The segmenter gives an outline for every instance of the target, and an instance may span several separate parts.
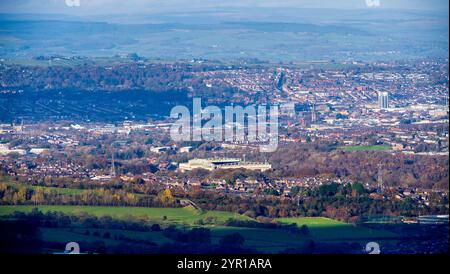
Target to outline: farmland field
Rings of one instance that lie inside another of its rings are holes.
[[[25,212],[30,212],[33,208],[37,208],[44,213],[50,211],[59,211],[67,214],[71,214],[83,212],[97,216],[109,215],[116,218],[126,218],[127,216],[142,217],[157,222],[165,222],[179,224],[193,225],[196,221],[208,218],[213,218],[218,222],[223,222],[229,219],[251,220],[251,218],[238,214],[229,212],[217,211],[210,211],[202,213],[192,207],[176,208],[155,208],[133,207],[119,207],[97,206],[61,206],[57,205],[43,206],[30,206],[0,206],[0,216],[10,214],[16,211]]]
[[[165,237],[162,232],[145,231],[145,232],[125,230],[82,228],[50,228],[44,227],[40,229],[43,240],[51,242],[65,243],[69,241],[86,242],[104,241],[107,246],[111,247],[120,243],[120,241],[113,238],[117,235],[124,235],[130,239],[150,241],[160,245],[167,243],[174,242]],[[207,226],[211,231],[211,240],[213,244],[218,244],[221,238],[225,235],[237,232],[241,234],[245,239],[245,247],[254,249],[268,253],[277,253],[287,248],[300,248],[309,237],[287,233],[285,231],[269,229],[253,228],[244,228],[217,226]],[[112,237],[106,240],[101,236],[107,231]],[[96,230],[100,236],[97,237],[92,235]],[[86,230],[90,230],[90,235],[84,235]]]
[[[372,145],[370,146],[349,146],[341,147],[342,150],[351,152],[354,151],[378,151],[387,150],[391,150],[391,147],[387,145]]]
[[[278,218],[277,221],[283,223],[294,223],[298,226],[307,225],[313,237],[322,240],[344,240],[346,239],[351,240],[377,238],[398,238],[396,234],[386,231],[369,229],[369,228],[346,223],[327,218],[319,217],[309,217],[305,218],[299,217],[301,218]]]
[[[229,219],[248,220],[255,220],[246,216],[228,212],[220,211],[210,211],[202,213],[190,206],[182,208],[149,208],[127,207],[108,207],[86,206],[49,206],[0,206],[0,216],[5,216],[17,211],[22,212],[31,212],[32,208],[37,208],[42,212],[57,211],[69,214],[73,214],[84,212],[97,216],[109,215],[115,218],[125,219],[129,216],[140,217],[144,217],[151,221],[163,224],[176,224],[181,230],[187,230],[194,226],[199,226],[196,221],[210,217],[215,220],[216,225],[202,225],[211,230],[211,239],[213,243],[217,244],[221,238],[225,235],[237,232],[241,234],[245,239],[245,246],[249,248],[260,250],[266,252],[279,252],[289,247],[296,248],[303,246],[305,240],[309,239],[312,237],[288,233],[283,230],[258,228],[232,227],[219,225]],[[106,239],[92,236],[93,231],[98,231],[101,236],[108,231],[112,236],[121,234],[133,239],[151,241],[159,244],[163,244],[172,241],[165,237],[159,232],[143,232],[122,230],[100,229],[95,229],[89,228],[91,235],[84,235],[86,229],[82,227],[64,228],[46,228],[41,228],[42,237],[46,241],[64,243],[68,241],[92,242],[100,240],[104,241],[106,245],[110,247],[118,244],[121,242],[113,239]]]
[[[132,207],[82,206],[61,206],[57,205],[43,206],[0,206],[0,217],[16,212],[31,212],[33,208],[37,208],[42,212],[57,211],[69,214],[75,214],[83,212],[94,215],[98,217],[106,215],[119,219],[126,219],[131,216],[144,219],[150,222],[158,223],[164,226],[174,224],[181,230],[186,232],[195,227],[204,227],[210,229],[212,243],[217,245],[223,236],[237,232],[245,238],[245,247],[265,253],[278,253],[288,249],[302,249],[311,240],[322,243],[357,243],[364,244],[368,241],[374,240],[379,241],[389,241],[398,239],[399,235],[383,230],[376,230],[361,226],[357,226],[322,217],[277,218],[273,221],[288,224],[295,224],[299,227],[306,224],[310,230],[309,234],[293,233],[283,229],[275,229],[255,227],[231,227],[223,224],[227,219],[254,220],[252,218],[234,213],[221,211],[213,211],[201,212],[190,206],[182,208],[154,208]],[[146,245],[142,241],[155,243],[160,246],[174,241],[164,236],[162,232],[148,231],[138,231],[122,229],[88,228],[78,224],[74,224],[70,227],[61,227],[57,228],[47,227],[40,227],[42,239],[47,242],[62,245],[68,241],[74,241],[86,243],[94,243],[102,240],[107,248],[113,248],[123,242],[116,237],[122,235],[139,245]],[[211,223],[199,225],[198,221],[208,219],[214,219]],[[102,237],[106,233],[110,234],[108,238]],[[89,230],[89,234],[84,233]]]
[[[85,193],[89,190],[87,189],[72,188],[52,187],[42,186],[24,185],[24,187],[30,188],[36,191],[37,190],[42,190],[47,193],[49,193],[53,191],[56,193],[64,195],[76,195]],[[18,184],[9,182],[10,181],[3,179],[4,183],[9,186],[14,188],[18,188],[19,186]]]

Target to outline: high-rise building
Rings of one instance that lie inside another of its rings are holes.
[[[378,98],[379,108],[382,109],[388,109],[389,107],[389,93],[384,91],[385,92],[379,92],[378,94]]]
[[[311,114],[311,122],[312,124],[316,122],[317,121],[317,117],[315,105],[315,101],[312,105]]]

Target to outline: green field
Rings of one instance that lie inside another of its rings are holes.
[[[201,212],[190,206],[182,208],[157,208],[86,206],[0,206],[0,216],[8,215],[16,211],[28,212],[37,207],[41,212],[58,211],[70,214],[85,212],[97,216],[107,215],[120,219],[125,219],[129,216],[146,218],[147,220],[161,224],[176,224],[180,230],[188,230],[195,226],[199,226],[196,221],[210,217],[214,218],[214,225],[203,225],[211,230],[211,238],[213,243],[217,243],[224,235],[236,232],[240,233],[245,239],[246,247],[269,253],[277,253],[288,248],[302,248],[306,241],[312,240],[323,242],[354,242],[365,243],[370,240],[385,241],[398,239],[398,235],[387,231],[370,229],[366,227],[357,226],[326,218],[320,217],[279,218],[274,221],[289,224],[294,223],[298,226],[307,225],[310,231],[309,235],[294,233],[281,229],[231,227],[220,224],[228,219],[255,220],[249,217],[230,212],[216,211]],[[65,243],[69,240],[74,241],[94,242],[100,240],[104,242],[106,246],[113,246],[119,244],[121,240],[115,240],[112,236],[121,234],[133,239],[151,241],[159,245],[173,241],[163,236],[162,232],[144,232],[123,230],[101,229],[89,228],[91,235],[85,235],[86,228],[75,226],[71,228],[41,228],[42,236],[45,241]],[[111,238],[107,239],[92,235],[93,231],[98,231],[101,236],[106,231],[111,234]]]
[[[66,195],[73,195],[82,194],[86,192],[88,190],[83,189],[69,188],[49,187],[35,186],[31,186],[32,189],[35,190],[41,189],[45,191],[43,192],[51,192],[53,191],[59,194]]]
[[[217,227],[211,227],[212,238],[213,242],[218,242],[220,238],[227,234],[235,233],[236,232],[242,235],[245,239],[245,246],[251,248],[264,251],[265,252],[278,252],[288,248],[299,248],[303,246],[306,240],[313,239],[309,236],[305,236],[303,235],[290,233],[284,230],[276,229],[253,228],[237,227],[224,227],[219,226]]]
[[[160,245],[167,243],[174,242],[165,237],[162,232],[118,230],[110,229],[78,228],[76,227],[71,229],[67,228],[50,228],[44,227],[40,229],[42,235],[42,239],[49,242],[54,242],[65,243],[69,241],[84,242],[93,242],[101,240],[108,246],[113,246],[119,244],[121,240],[115,240],[114,235],[124,235],[129,238],[139,240],[151,241]],[[225,235],[236,232],[240,233],[245,239],[245,247],[255,249],[265,252],[276,253],[287,248],[297,248],[302,247],[304,243],[309,237],[293,234],[280,230],[253,228],[236,228],[238,227],[208,226],[211,231],[211,239],[213,244],[218,244],[221,238]],[[106,232],[110,233],[111,237],[109,240],[102,237],[96,237],[91,234],[96,230],[101,235]],[[90,230],[91,235],[84,235],[85,230]]]
[[[163,236],[161,232],[143,232],[139,231],[117,230],[112,229],[74,228],[71,229],[67,228],[53,228],[41,227],[40,230],[44,241],[66,243],[68,240],[78,242],[94,242],[99,240],[104,241],[106,245],[110,245],[112,246],[120,243],[120,240],[115,240],[114,237],[116,235],[125,235],[126,237],[138,240],[142,240],[151,241],[158,244],[162,244],[171,242],[171,240]],[[102,235],[106,232],[110,233],[111,237],[110,239],[106,239],[102,237],[97,237],[92,235],[95,231]],[[90,235],[85,235],[86,230],[90,230]]]
[[[28,185],[22,184],[12,183],[8,181],[3,182],[7,185],[17,189],[18,188],[22,186],[28,188],[35,190],[33,191],[39,190],[37,189],[42,190],[46,193],[54,192],[55,193],[62,195],[81,195],[87,193],[87,192],[96,193],[96,191],[103,190],[101,189],[90,189],[70,188],[56,187],[40,186]],[[148,195],[137,193],[138,194],[133,194],[139,197],[143,197],[148,196]]]
[[[40,189],[48,193],[53,191],[59,194],[66,195],[74,195],[86,193],[87,189],[71,188],[52,187],[40,186],[29,185],[23,184],[19,184],[11,182],[10,178],[2,178],[2,183],[4,183],[9,186],[17,189],[19,187],[25,187],[30,188],[34,190],[36,190]]]
[[[81,206],[0,206],[0,216],[8,215],[16,211],[25,212],[30,212],[33,208],[37,208],[43,212],[56,211],[73,214],[84,212],[97,216],[109,215],[120,219],[128,216],[141,217],[145,217],[154,222],[180,225],[178,227],[182,229],[189,229],[194,226],[196,221],[210,217],[214,218],[219,225],[204,225],[211,230],[212,243],[217,243],[224,235],[237,232],[244,236],[246,240],[245,244],[248,248],[252,248],[268,252],[277,252],[285,249],[288,247],[301,247],[306,239],[311,238],[300,235],[290,234],[283,230],[255,228],[229,227],[219,224],[229,219],[250,220],[254,220],[252,218],[234,213],[221,211],[210,211],[202,213],[190,206],[183,208],[155,208],[121,207]],[[73,241],[86,241],[91,242],[100,240],[104,241],[107,246],[112,246],[121,242],[113,239],[105,239],[88,235],[84,235],[85,228],[41,228],[42,236],[45,241],[66,243],[68,238]],[[112,235],[122,234],[134,239],[143,239],[160,244],[172,241],[165,237],[159,232],[142,232],[122,230],[117,230],[95,229],[89,228],[90,232],[99,231],[102,235],[106,230]],[[163,219],[164,215],[168,219]]]
[[[350,224],[323,217],[309,217],[303,218],[278,218],[277,221],[283,223],[294,223],[298,226],[307,225],[313,237],[322,240],[352,240],[376,238],[381,238],[385,239],[390,238],[398,238],[398,235],[387,231],[370,229],[366,227]]]
[[[331,219],[323,217],[302,217],[294,218],[296,217],[292,217],[288,218],[277,218],[276,221],[283,223],[294,223],[298,226],[306,225],[310,228],[329,226],[345,226],[349,224],[346,224],[346,223]]]
[[[391,150],[391,147],[388,145],[374,145],[370,146],[349,146],[341,147],[342,150],[351,152],[354,151],[380,151]]]
[[[127,216],[142,217],[157,222],[163,222],[179,224],[193,225],[196,221],[210,217],[215,219],[218,222],[224,222],[229,219],[252,220],[249,217],[235,213],[219,211],[210,211],[203,213],[201,213],[192,207],[176,208],[156,208],[134,207],[119,207],[97,206],[60,206],[56,205],[46,206],[30,206],[0,206],[0,216],[10,214],[16,211],[25,212],[30,212],[33,208],[37,208],[44,213],[50,211],[57,211],[69,214],[74,214],[84,212],[97,216],[109,215],[116,218],[126,218]]]

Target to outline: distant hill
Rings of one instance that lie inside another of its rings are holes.
[[[368,61],[448,56],[448,13],[426,11],[362,10],[297,9],[226,8],[194,12],[161,13],[129,16],[121,15],[79,16],[24,14],[2,14],[0,18],[0,56],[4,58],[26,58],[38,55],[58,54],[62,55],[105,56],[135,52],[141,56],[171,60],[197,58],[226,60],[244,58],[255,58],[266,61],[319,60],[343,60],[352,59]]]

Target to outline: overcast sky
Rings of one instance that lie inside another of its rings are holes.
[[[301,8],[319,8],[342,9],[410,9],[423,10],[448,11],[449,0],[0,0],[0,13],[56,13],[86,15],[99,14],[136,13],[168,12],[173,11],[192,11],[212,8],[231,7],[278,7]],[[77,1],[81,3],[77,7]]]

